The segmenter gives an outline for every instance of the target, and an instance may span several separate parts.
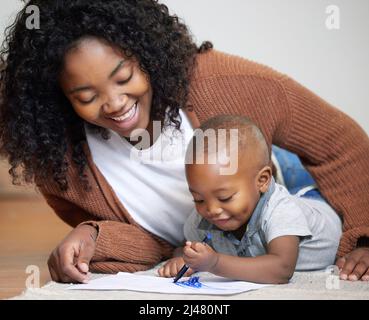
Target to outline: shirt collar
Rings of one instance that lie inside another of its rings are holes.
[[[256,232],[259,228],[259,220],[260,216],[271,197],[275,189],[275,181],[272,176],[268,189],[260,198],[254,210],[248,223],[246,232],[250,235]],[[204,218],[202,218],[198,225],[198,229],[203,230],[215,230],[223,232],[225,234],[229,234],[230,232],[222,230],[212,224]]]

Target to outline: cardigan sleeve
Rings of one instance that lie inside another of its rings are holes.
[[[84,221],[94,219],[94,216],[90,214],[78,206],[69,201],[57,196],[50,194],[43,193],[43,196],[48,204],[58,216],[62,220],[70,226],[74,228]]]
[[[130,224],[114,221],[88,221],[81,223],[95,226],[98,230],[98,235],[96,241],[96,247],[94,256],[92,260],[92,270],[110,273],[110,272],[127,271],[131,272],[145,270],[151,268],[164,259],[171,257],[174,249],[170,244],[138,226]],[[109,267],[109,261],[115,261]]]
[[[299,155],[302,162],[315,179],[322,193],[332,206],[343,219],[343,232],[338,251],[338,256],[343,256],[355,248],[359,239],[369,237],[369,137],[360,126],[347,115],[335,108],[319,97],[290,78],[286,77],[282,82],[288,104],[289,124],[283,136],[278,137],[277,144]]]
[[[171,257],[174,248],[168,243],[162,239],[150,233],[137,225],[130,224],[125,222],[104,220],[100,221],[96,221],[94,216],[82,209],[77,205],[69,201],[58,196],[47,194],[42,194],[47,202],[61,219],[68,224],[73,227],[86,224],[93,226],[98,229],[98,235],[96,241],[96,246],[94,255],[91,261],[91,265],[90,269],[95,272],[114,273],[121,271],[128,272],[143,271],[151,268],[164,259]]]

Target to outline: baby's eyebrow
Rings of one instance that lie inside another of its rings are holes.
[[[223,191],[227,191],[230,189],[226,187],[223,187],[219,188],[213,191],[216,192]]]
[[[192,189],[189,187],[189,191],[192,193],[198,193]]]
[[[113,77],[121,68],[126,60],[122,59],[110,74],[108,78],[109,79]],[[69,95],[70,94],[81,91],[87,90],[91,90],[91,87],[89,86],[82,86],[75,88],[69,91]]]
[[[219,188],[213,191],[214,192],[224,191],[228,191],[229,189],[230,188],[221,187],[223,188]],[[197,192],[189,187],[189,191],[192,193],[199,193]]]

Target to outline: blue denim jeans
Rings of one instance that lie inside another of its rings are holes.
[[[304,168],[298,156],[295,154],[274,145],[272,147],[272,151],[278,161],[279,165],[281,169],[281,173],[286,187],[291,194],[296,194],[301,190],[306,187],[315,185],[315,187],[303,194],[302,197],[310,198],[314,198],[320,200],[324,200],[316,185],[315,181],[308,171]]]

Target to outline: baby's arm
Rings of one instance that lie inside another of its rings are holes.
[[[287,283],[294,273],[298,255],[299,238],[296,236],[281,236],[272,240],[268,245],[268,254],[255,257],[240,257],[227,255],[215,252],[212,248],[205,244],[197,242],[195,243],[187,242],[184,251],[184,260],[188,266],[197,271],[208,271],[217,275],[237,280],[241,280],[259,283],[272,283],[274,284]]]

